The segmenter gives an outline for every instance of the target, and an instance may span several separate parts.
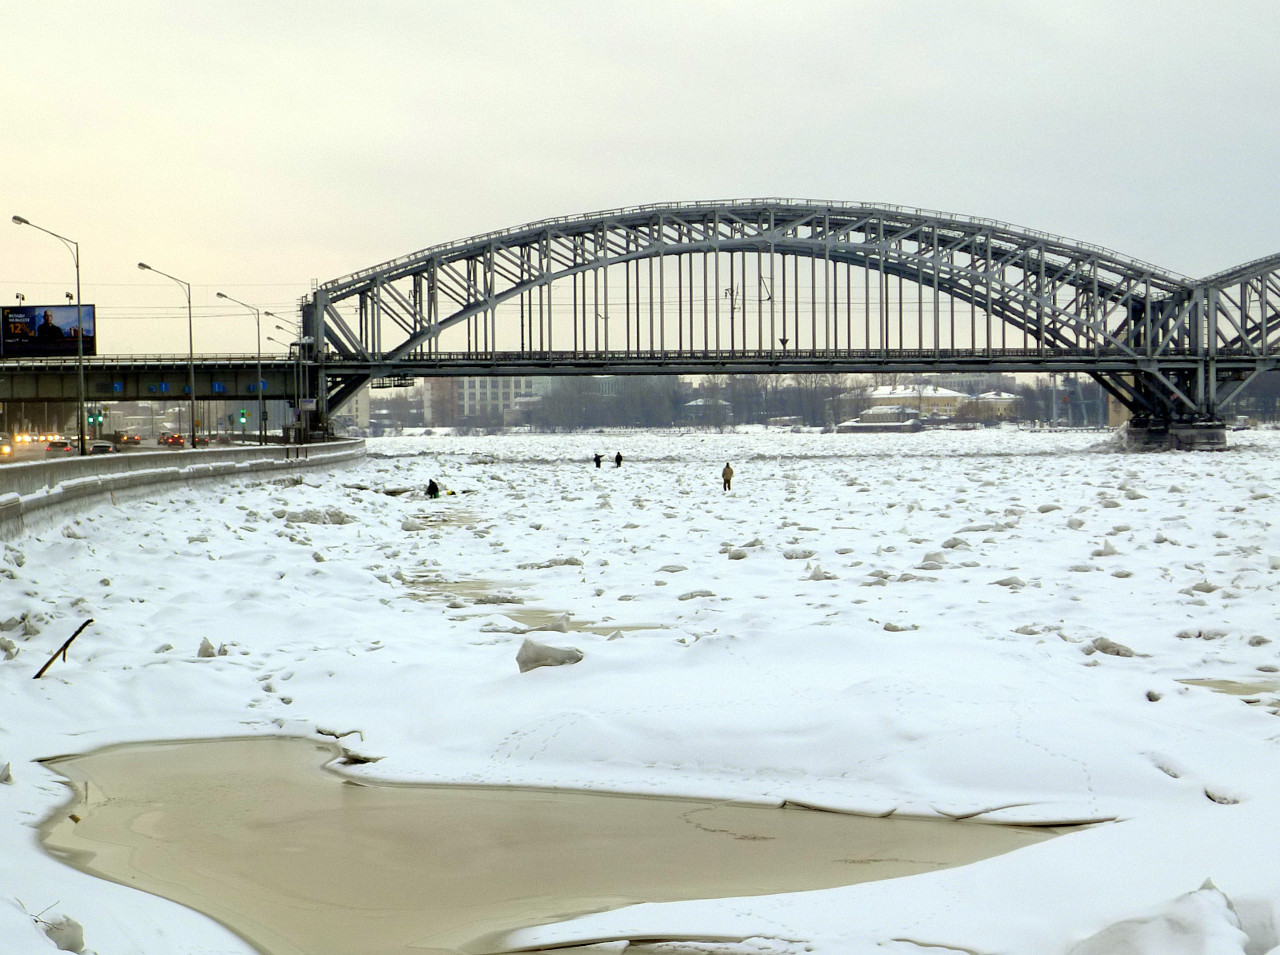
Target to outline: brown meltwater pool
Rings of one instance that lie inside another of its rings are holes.
[[[1266,695],[1271,695],[1271,705],[1275,705],[1275,699],[1280,693],[1280,681],[1275,678],[1265,679],[1259,678],[1246,680],[1224,679],[1185,679],[1177,681],[1186,685],[1204,687],[1219,693],[1245,698],[1246,702],[1261,702]]]
[[[374,955],[503,951],[492,941],[505,931],[639,902],[752,895],[824,888],[918,873],[992,857],[1050,837],[1050,831],[938,820],[880,818],[692,800],[493,787],[372,785],[320,769],[337,755],[334,748],[311,740],[266,737],[124,745],[47,762],[70,780],[76,797],[40,827],[45,849],[78,869],[182,903],[225,924],[265,954]]]

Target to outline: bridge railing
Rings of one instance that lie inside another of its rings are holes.
[[[1202,284],[1209,286],[1220,284],[1249,277],[1261,272],[1280,270],[1280,254],[1273,253],[1210,275],[1201,280]]]
[[[175,354],[142,355],[134,354],[101,354],[83,357],[83,365],[87,368],[156,365],[186,365],[189,359],[187,353]],[[8,370],[21,369],[39,369],[62,370],[76,367],[78,362],[75,356],[29,357],[0,359],[0,369]],[[195,363],[242,363],[248,366],[254,365],[259,359],[256,353],[202,353],[194,356]],[[295,364],[297,357],[288,357],[284,354],[272,352],[262,354],[261,359],[262,363]]]
[[[752,362],[812,360],[885,362],[935,359],[995,361],[1045,358],[1095,360],[1101,358],[1141,362],[1145,357],[1127,349],[1086,347],[963,348],[792,348],[765,349],[602,350],[588,349],[461,351],[443,351],[402,357],[395,364],[379,369],[388,375],[401,374],[404,367],[454,366],[476,375],[478,366],[514,363],[572,361],[598,361],[602,363],[641,361],[657,366],[687,362]],[[347,368],[372,368],[376,363],[335,357],[328,362],[330,372],[340,373]],[[1166,359],[1199,358],[1194,352],[1184,354],[1166,349],[1162,356]],[[1242,348],[1219,353],[1249,355]]]

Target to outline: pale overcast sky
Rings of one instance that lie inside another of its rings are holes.
[[[75,283],[71,256],[56,240],[8,222],[14,213],[81,242],[85,301],[98,303],[101,352],[186,351],[185,299],[177,285],[135,268],[139,259],[193,284],[197,351],[253,351],[253,318],[214,299],[216,290],[284,314],[318,282],[427,246],[537,219],[657,201],[767,196],[883,202],[989,217],[1092,242],[1188,275],[1201,275],[1280,250],[1280,7],[1274,1],[1100,0],[923,2],[806,0],[464,0],[0,0],[0,214],[0,304],[60,302]]]

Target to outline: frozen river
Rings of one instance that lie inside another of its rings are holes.
[[[1224,454],[1117,454],[1103,436],[992,431],[891,436],[760,433],[386,438],[371,441],[368,461],[346,469],[236,487],[205,485],[94,511],[4,546],[0,633],[14,646],[1,666],[0,766],[12,765],[0,802],[12,824],[2,831],[0,933],[13,939],[71,917],[98,952],[247,952],[243,942],[207,918],[73,870],[39,852],[30,830],[65,801],[65,785],[37,760],[131,741],[284,734],[346,746],[356,780],[599,790],[1012,824],[1098,823],[1090,829],[959,868],[843,887],[732,899],[641,904],[523,931],[504,942],[509,948],[656,937],[727,940],[679,951],[745,954],[916,952],[931,946],[1007,952],[1103,952],[1123,937],[1139,952],[1267,952],[1280,944],[1274,824],[1278,803],[1274,609],[1280,554],[1272,482],[1280,443],[1272,432],[1238,432]],[[520,672],[515,657],[530,625],[538,642],[582,651],[581,663]],[[30,677],[81,621],[95,622],[39,682]],[[1234,681],[1257,691],[1237,696],[1187,681]],[[591,455],[620,452],[624,466],[592,468]],[[452,493],[431,502],[422,492],[431,477]],[[736,470],[732,492],[720,490],[724,463]]]

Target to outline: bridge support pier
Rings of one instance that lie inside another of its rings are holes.
[[[1161,419],[1135,417],[1129,421],[1123,433],[1127,447],[1137,450],[1225,450],[1227,446],[1226,425],[1220,420],[1190,421],[1170,421]]]

